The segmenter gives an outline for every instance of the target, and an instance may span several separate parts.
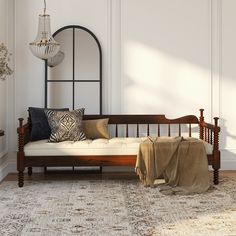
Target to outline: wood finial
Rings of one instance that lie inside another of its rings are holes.
[[[23,120],[25,119],[22,118],[17,119],[19,120],[19,126],[22,127],[23,125]]]
[[[214,117],[215,124],[216,128],[218,126],[218,122],[219,118],[218,117]]]
[[[4,131],[2,130],[0,130],[0,136],[4,136]]]
[[[200,109],[200,117],[204,117],[203,116],[204,109]]]

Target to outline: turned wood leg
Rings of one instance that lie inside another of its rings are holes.
[[[28,176],[32,176],[32,167],[28,167]]]
[[[218,185],[219,183],[219,170],[217,169],[216,168],[213,172],[213,180],[215,185]]]
[[[23,171],[19,171],[18,174],[18,185],[19,187],[23,187],[24,183],[24,172]]]
[[[99,172],[102,173],[102,166],[100,166],[100,168]]]

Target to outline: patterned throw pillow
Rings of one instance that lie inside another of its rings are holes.
[[[51,110],[45,111],[45,113],[48,119],[48,122],[50,126],[51,130],[51,134],[49,140],[49,142],[76,141],[83,140],[87,139],[82,129],[82,120],[84,112],[84,108],[83,108],[71,111],[53,111]]]

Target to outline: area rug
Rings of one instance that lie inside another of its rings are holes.
[[[47,181],[26,181],[24,188],[18,188],[14,181],[3,182],[0,186],[0,235],[9,236],[21,235],[32,236],[36,235],[51,236],[81,235],[83,236],[92,235],[111,236],[115,235],[124,236],[128,235],[179,236],[188,236],[192,235],[197,236],[231,236],[236,235],[236,194],[235,181],[226,177],[215,189],[204,194],[184,196],[166,196],[161,194],[157,188],[146,188],[141,185],[138,180],[93,180]]]

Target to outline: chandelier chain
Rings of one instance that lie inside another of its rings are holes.
[[[46,0],[44,0],[44,16],[46,13]]]

